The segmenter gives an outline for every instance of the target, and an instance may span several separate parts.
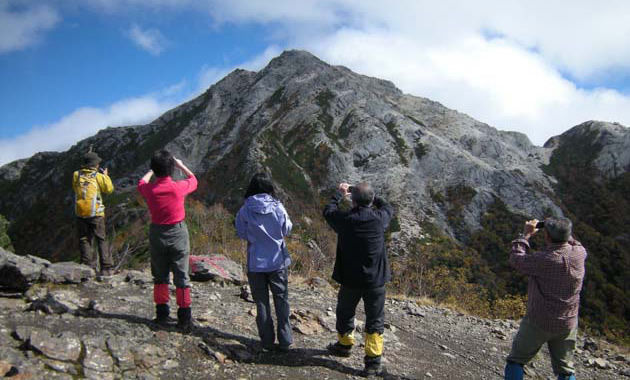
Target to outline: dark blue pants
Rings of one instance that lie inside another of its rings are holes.
[[[288,271],[287,268],[272,272],[248,272],[248,281],[251,289],[252,295],[257,307],[257,314],[256,321],[260,338],[263,346],[272,346],[275,341],[274,327],[271,312],[269,298],[269,290],[271,290],[273,297],[277,321],[277,333],[278,341],[281,346],[288,346],[292,344],[292,335],[289,320],[290,311],[288,299]]]

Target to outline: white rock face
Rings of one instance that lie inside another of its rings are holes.
[[[305,52],[290,51],[271,61],[269,66],[257,73],[235,71],[207,91],[204,108],[168,147],[178,152],[198,170],[205,171],[211,169],[242,143],[247,151],[242,168],[250,174],[268,158],[269,151],[265,133],[272,133],[281,149],[287,153],[286,167],[295,166],[309,184],[320,190],[329,189],[341,181],[369,181],[396,204],[404,232],[419,232],[418,225],[428,220],[450,231],[445,214],[445,206],[437,204],[430,194],[446,194],[449,188],[460,186],[474,189],[475,195],[461,212],[468,228],[474,229],[489,204],[499,197],[514,211],[528,216],[542,217],[547,210],[560,215],[560,210],[545,193],[552,193],[552,181],[539,167],[544,164],[550,150],[532,145],[526,136],[513,132],[502,132],[431,100],[404,94],[389,82],[356,74],[343,67],[330,66]],[[325,165],[326,171],[316,182],[314,173],[292,154],[290,145],[299,141],[312,150],[324,147],[332,152]],[[186,112],[201,103],[196,100],[183,107],[188,108],[176,112]],[[296,189],[284,188],[285,193],[293,193]]]

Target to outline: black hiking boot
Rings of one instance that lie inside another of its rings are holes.
[[[156,304],[156,318],[152,321],[160,326],[167,327],[176,322],[176,320],[170,317],[169,314],[170,312],[168,304]]]
[[[332,354],[336,356],[343,357],[347,357],[351,356],[351,353],[352,345],[344,345],[338,342],[334,342],[336,343],[331,343],[327,346],[327,350]]]
[[[289,353],[291,349],[291,345],[281,345],[281,344],[277,346],[276,349],[279,353]]]
[[[374,357],[366,356],[364,358],[365,367],[363,373],[364,377],[375,376],[381,374],[382,370],[381,360],[381,356]]]
[[[178,317],[177,328],[181,330],[184,333],[191,333],[197,327],[192,317],[191,312],[191,308],[190,307],[186,308],[179,308],[177,313]]]

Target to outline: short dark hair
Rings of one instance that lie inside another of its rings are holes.
[[[570,219],[563,217],[550,217],[545,219],[544,223],[544,227],[548,234],[552,242],[557,243],[562,243],[568,241],[572,233],[572,223]]]
[[[175,163],[173,155],[169,151],[162,149],[154,153],[151,159],[150,167],[153,171],[156,177],[163,177],[172,176],[175,167]]]
[[[248,187],[245,194],[245,198],[258,194],[265,193],[270,195],[275,198],[275,187],[271,178],[267,173],[263,172],[259,172],[254,175],[251,179]]]
[[[373,190],[371,186],[366,182],[362,182],[355,186],[352,186],[351,189],[352,201],[356,203],[357,205],[362,206],[369,206],[373,201],[375,195]]]
[[[98,166],[102,160],[101,159],[98,155],[97,153],[91,151],[84,154],[83,159],[83,167],[92,168],[94,168]]]

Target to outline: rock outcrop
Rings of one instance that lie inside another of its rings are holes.
[[[48,282],[61,284],[66,283],[80,283],[94,277],[95,273],[90,267],[72,262],[67,262],[51,263],[50,261],[34,256],[20,256],[0,248],[0,286],[16,290],[25,290],[35,283],[42,282]]]
[[[146,271],[126,271],[98,281],[60,284],[41,282],[34,284],[24,293],[0,293],[0,376],[17,376],[22,379],[158,379],[162,378],[263,379],[275,378],[306,379],[337,379],[358,378],[363,364],[362,332],[365,319],[360,307],[356,319],[358,344],[350,358],[339,358],[328,355],[325,345],[335,339],[335,290],[322,279],[302,280],[291,276],[289,288],[294,345],[289,353],[269,352],[261,350],[255,325],[255,306],[241,298],[240,285],[214,281],[193,283],[193,313],[199,325],[191,334],[183,334],[174,327],[161,327],[151,322],[154,315],[151,283],[140,279],[150,277]],[[386,304],[385,355],[386,379],[460,378],[499,379],[517,325],[515,321],[482,319],[434,306],[421,305],[411,300],[388,298]],[[580,378],[599,379],[617,379],[630,374],[629,358],[616,347],[580,333],[576,355],[577,374]],[[551,372],[546,351],[527,369],[532,378],[550,378]],[[31,265],[25,261],[18,264],[19,271]]]

